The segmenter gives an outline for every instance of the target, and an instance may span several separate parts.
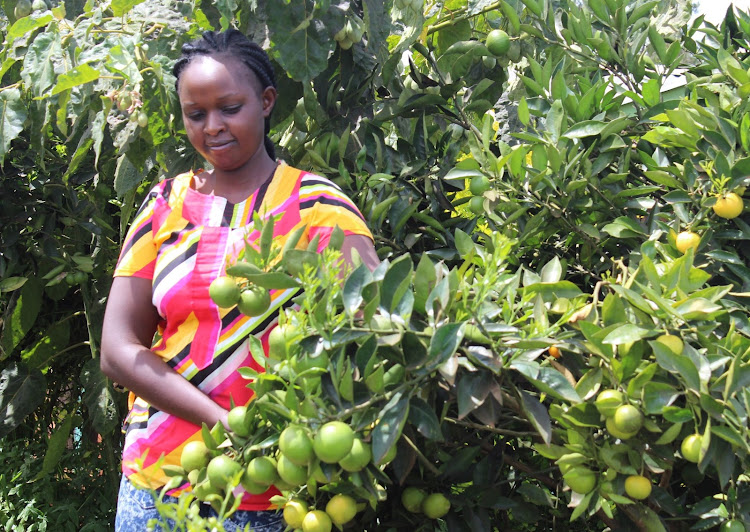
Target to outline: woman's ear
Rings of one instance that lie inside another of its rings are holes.
[[[264,89],[261,96],[263,109],[263,116],[268,117],[271,113],[275,105],[276,100],[277,96],[277,90],[273,87],[269,86]]]

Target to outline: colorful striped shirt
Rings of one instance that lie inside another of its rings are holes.
[[[274,235],[281,242],[299,226],[307,226],[298,246],[305,246],[319,235],[319,251],[326,247],[333,229],[338,225],[347,235],[371,235],[361,214],[351,200],[330,180],[281,164],[272,177],[245,201],[234,205],[222,197],[200,193],[192,187],[194,172],[186,173],[160,183],[151,190],[131,225],[122,248],[115,275],[152,279],[152,301],[161,318],[152,350],[171,367],[225,408],[249,403],[252,393],[237,369],[248,366],[261,371],[249,352],[247,341],[249,335],[255,335],[267,351],[268,334],[276,326],[280,309],[290,305],[296,289],[271,291],[272,305],[265,314],[255,317],[244,316],[235,308],[221,309],[209,298],[208,287],[243,251],[246,239],[254,243],[260,235],[253,228],[253,213],[257,213],[264,219],[274,216]],[[129,412],[124,427],[123,473],[137,486],[160,488],[168,479],[159,465],[179,465],[182,449],[189,442],[201,438],[200,427],[154,408],[131,393]],[[269,498],[278,492],[273,488],[263,495],[244,494],[241,510],[261,510],[270,508]]]

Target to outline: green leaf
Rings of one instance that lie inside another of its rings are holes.
[[[563,297],[568,299],[576,297],[582,294],[582,291],[572,282],[563,280],[563,281],[545,283],[545,282],[533,283],[523,288],[523,294],[541,294],[544,296],[555,296],[557,299]]]
[[[100,369],[100,360],[91,358],[83,367],[80,376],[81,386],[83,390],[83,401],[87,408],[92,425],[97,432],[103,435],[112,434],[118,427],[120,421],[113,387],[110,382]]]
[[[30,279],[23,286],[10,316],[4,324],[0,341],[0,346],[3,350],[2,359],[7,358],[31,329],[35,323],[41,307],[42,297],[42,283],[36,279]]]
[[[462,373],[457,383],[457,393],[458,415],[459,419],[462,419],[481,406],[489,395],[493,385],[491,374],[484,372],[475,372],[471,373]]]
[[[366,265],[361,264],[349,275],[344,284],[342,296],[345,310],[349,315],[353,315],[359,308],[363,301],[363,291],[364,287],[372,282],[373,278],[372,273]]]
[[[521,97],[517,109],[518,117],[521,122],[524,126],[528,126],[530,117],[529,111],[528,104],[525,97]]]
[[[701,392],[701,385],[698,370],[695,365],[689,357],[682,355],[676,355],[666,346],[660,342],[652,341],[648,341],[649,345],[651,345],[657,364],[667,371],[674,374],[677,379],[685,383],[690,390],[696,393]]]
[[[5,291],[5,293],[14,291],[22,287],[28,280],[28,278],[18,276],[20,277],[10,277],[3,279],[0,283],[0,293]]]
[[[284,290],[299,287],[300,283],[290,276],[282,272],[269,272],[265,273],[245,275],[244,277],[250,282],[268,290]]]
[[[669,406],[680,396],[680,392],[671,385],[664,383],[651,381],[645,384],[642,391],[643,404],[645,413],[650,414],[661,414],[665,407]]]
[[[65,73],[60,75],[56,84],[53,89],[51,94],[54,95],[72,88],[97,80],[100,76],[100,72],[87,64],[82,64]]]
[[[413,283],[415,295],[415,301],[414,305],[416,311],[424,314],[426,311],[426,301],[437,279],[436,268],[432,261],[427,254],[422,254],[413,277]]]
[[[378,415],[379,420],[372,432],[372,444],[373,462],[377,464],[383,459],[397,442],[400,437],[409,414],[410,406],[410,402],[408,397],[403,397],[403,392],[397,392],[383,408]]]
[[[612,331],[604,338],[603,343],[613,345],[619,345],[637,341],[645,337],[651,333],[649,329],[644,329],[633,324],[625,324],[618,327]]]
[[[24,81],[31,89],[36,96],[40,96],[54,83],[56,75],[55,67],[60,61],[62,54],[62,50],[60,45],[59,34],[55,33],[42,33],[34,40],[24,58],[24,65],[21,74]]]
[[[581,402],[581,398],[570,383],[560,372],[553,368],[545,367],[539,368],[538,372],[529,371],[531,366],[523,364],[511,365],[511,367],[522,373],[524,377],[541,391],[546,393],[556,398],[569,402],[573,404],[577,404]]]
[[[544,443],[549,445],[551,443],[552,431],[551,420],[548,412],[545,406],[535,397],[523,390],[519,390],[519,395],[521,399],[521,406],[527,418],[541,436]]]
[[[300,0],[293,2],[270,2],[266,8],[267,21],[273,48],[272,55],[291,78],[297,81],[310,81],[319,75],[328,66],[328,57],[333,51],[336,44],[327,30],[322,19],[313,16],[316,4],[311,0]]]
[[[122,154],[117,161],[117,166],[115,171],[114,188],[118,196],[122,196],[131,190],[135,189],[140,183],[142,178],[141,174],[130,161],[126,154]]]
[[[646,235],[643,228],[635,221],[627,217],[622,216],[617,218],[610,223],[606,224],[601,230],[616,238],[633,238]]]
[[[45,396],[46,384],[44,375],[38,370],[33,370],[22,364],[12,363],[0,373],[0,418],[3,422],[0,426],[0,438],[4,437],[22,422],[27,415],[43,402]]]
[[[38,17],[32,16],[25,17],[18,20],[14,23],[8,31],[5,40],[7,43],[11,43],[16,39],[24,36],[31,32],[48,24],[54,20],[52,16],[47,14]]]
[[[450,80],[455,83],[468,74],[471,69],[476,62],[481,61],[482,57],[486,56],[490,54],[485,45],[478,41],[474,40],[458,41],[449,47],[438,59],[437,63],[439,68],[444,72],[450,75]]]
[[[47,447],[43,461],[42,468],[36,476],[35,480],[43,478],[55,470],[63,455],[67,447],[67,445],[73,426],[74,415],[71,411],[66,417],[64,421],[56,426],[54,431],[48,440]]]
[[[562,136],[569,139],[582,138],[598,135],[607,127],[607,123],[593,120],[586,120],[576,124],[567,130]]]
[[[434,441],[442,441],[443,437],[438,419],[433,408],[421,398],[413,395],[409,400],[409,411],[408,420],[426,439]]]
[[[439,366],[443,363],[455,353],[463,338],[463,333],[464,323],[449,323],[439,326],[430,340],[428,354],[430,361]]]
[[[385,275],[381,287],[381,307],[385,309],[388,313],[393,313],[396,307],[401,301],[403,296],[409,288],[411,280],[413,264],[410,255],[406,254],[398,258],[392,262]]]
[[[115,17],[120,17],[124,15],[130,11],[134,7],[139,4],[145,0],[113,0],[110,5],[112,10]]]
[[[0,91],[0,165],[4,162],[5,156],[9,150],[11,142],[23,131],[24,125],[27,118],[27,110],[21,99],[21,92],[16,88],[10,88]]]
[[[43,337],[29,349],[22,351],[22,359],[25,364],[34,369],[44,370],[48,368],[50,361],[57,353],[66,348],[70,339],[71,328],[67,322],[59,322],[46,329]]]

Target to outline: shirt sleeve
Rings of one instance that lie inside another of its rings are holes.
[[[158,194],[157,190],[152,190],[146,198],[137,213],[128,231],[115,269],[114,276],[133,277],[152,279],[157,255],[157,248],[153,236],[153,227],[154,209]]]
[[[318,176],[310,176],[301,182],[300,191],[300,209],[307,224],[309,233],[309,241],[319,235],[318,252],[327,247],[333,230],[337,226],[343,230],[345,235],[362,235],[372,239],[372,235],[362,215],[352,200],[332,182]]]

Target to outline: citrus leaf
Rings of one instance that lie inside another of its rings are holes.
[[[409,414],[409,399],[403,396],[403,392],[397,392],[378,414],[379,420],[372,432],[372,444],[373,462],[377,464],[383,459],[397,442],[400,437]]]
[[[9,150],[11,142],[23,131],[24,124],[27,118],[27,112],[26,108],[21,100],[21,92],[16,88],[10,88],[0,92],[0,140],[0,164],[2,164]]]
[[[22,422],[27,415],[43,402],[45,396],[46,384],[44,375],[38,370],[29,368],[25,365],[13,363],[0,373],[0,418],[2,422],[0,426],[0,438],[4,437]]]

